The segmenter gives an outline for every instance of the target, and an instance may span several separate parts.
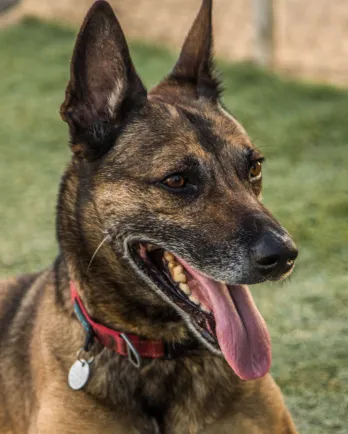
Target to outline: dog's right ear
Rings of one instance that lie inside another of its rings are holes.
[[[71,63],[71,76],[66,92],[66,98],[61,107],[61,117],[68,123],[70,128],[71,142],[74,153],[81,157],[96,158],[112,146],[117,128],[130,111],[146,101],[146,91],[134,68],[124,34],[116,17],[110,5],[105,0],[97,0],[89,11],[78,35]]]

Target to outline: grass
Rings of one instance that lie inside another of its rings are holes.
[[[221,64],[226,89],[224,102],[244,124],[255,142],[266,155],[264,201],[293,235],[301,250],[295,275],[289,283],[254,287],[253,293],[270,329],[273,342],[273,374],[282,388],[300,431],[304,434],[348,433],[347,419],[348,409],[348,191],[348,92],[329,87],[299,84],[261,71],[248,64],[233,65]],[[1,153],[0,168],[0,273],[1,277],[42,268],[50,264],[57,251],[54,226],[54,211],[59,178],[69,157],[66,125],[59,119],[58,108],[63,100],[74,36],[72,31],[32,20],[28,20],[0,33],[0,149]],[[151,86],[170,69],[175,59],[171,53],[157,47],[133,44],[132,52],[136,65],[145,82]]]

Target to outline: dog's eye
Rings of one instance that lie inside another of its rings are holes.
[[[163,180],[162,183],[163,184],[167,187],[173,189],[181,189],[185,187],[187,183],[187,179],[182,175],[178,174],[173,174],[175,175],[172,175]]]
[[[254,162],[249,171],[249,177],[251,181],[255,181],[261,178],[262,174],[262,166],[260,161],[255,161],[257,162]]]

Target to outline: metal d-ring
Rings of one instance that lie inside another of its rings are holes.
[[[120,335],[126,343],[127,347],[127,351],[128,359],[131,364],[137,368],[140,368],[142,364],[142,359],[140,355],[126,334],[122,333]]]
[[[82,358],[81,359],[81,355],[84,351],[85,352],[84,348],[80,348],[80,349],[77,354],[77,360],[78,360],[84,365],[85,363],[89,364],[89,365],[93,363],[94,359],[94,356],[92,356],[87,360],[86,360]]]

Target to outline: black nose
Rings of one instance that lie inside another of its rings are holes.
[[[267,232],[258,239],[251,252],[255,266],[265,277],[271,275],[274,277],[280,277],[284,274],[292,269],[294,265],[294,262],[298,255],[298,251],[295,244],[288,235],[279,235],[272,232]]]

